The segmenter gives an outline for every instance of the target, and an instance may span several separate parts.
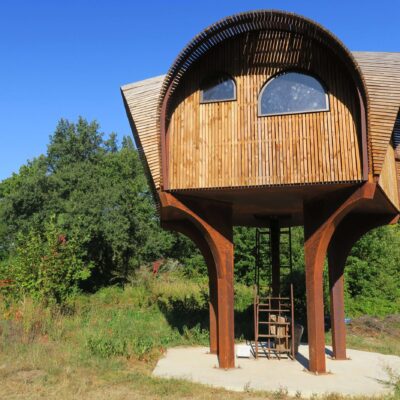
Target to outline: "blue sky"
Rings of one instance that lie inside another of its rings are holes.
[[[131,134],[118,88],[123,84],[165,73],[177,54],[193,36],[210,24],[225,16],[244,11],[265,8],[296,12],[315,20],[336,34],[351,50],[400,51],[400,35],[399,26],[400,0],[361,1],[357,0],[337,1],[313,0],[272,1],[232,0],[167,0],[127,1],[117,0],[108,1],[70,0],[35,1],[1,0],[0,8],[0,180],[9,176],[28,160],[45,152],[49,136],[53,132],[58,120],[63,117],[75,121],[80,114],[89,120],[96,119],[105,133],[115,131],[119,136]]]

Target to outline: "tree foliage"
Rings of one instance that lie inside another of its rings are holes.
[[[57,226],[67,235],[73,232],[79,240],[78,247],[83,261],[93,265],[91,276],[82,287],[92,290],[111,282],[123,281],[140,265],[166,255],[176,244],[176,237],[160,229],[155,210],[137,153],[130,138],[123,138],[122,146],[118,146],[115,133],[104,139],[96,122],[89,123],[81,117],[76,124],[61,119],[51,139],[46,153],[22,166],[19,172],[2,182],[0,186],[0,238],[2,257],[19,257],[21,250],[18,239],[33,232],[45,232],[50,216],[54,215]],[[8,271],[12,276],[16,272]]]
[[[353,315],[363,314],[382,315],[400,312],[400,225],[396,225],[378,228],[373,230],[363,237],[360,240],[354,247],[347,261],[345,273],[345,279],[347,300],[346,303],[348,311]]]
[[[0,278],[9,278],[17,281],[19,293],[34,293],[43,298],[48,296],[60,302],[78,289],[94,290],[105,285],[127,281],[141,265],[163,258],[171,258],[180,261],[168,265],[181,265],[187,277],[205,280],[207,268],[201,255],[192,243],[184,237],[161,230],[156,211],[137,152],[130,137],[123,137],[119,145],[116,134],[112,133],[105,138],[97,123],[80,118],[76,123],[65,120],[60,121],[49,141],[47,152],[23,165],[18,172],[0,183]],[[350,314],[370,313],[383,314],[400,311],[400,229],[398,225],[375,230],[364,237],[356,244],[348,260],[346,270],[346,306]],[[235,280],[250,286],[254,283],[255,245],[255,228],[236,227],[234,232],[235,250]],[[289,280],[295,283],[296,307],[300,315],[305,315],[305,302],[303,230],[295,227],[293,233],[293,274],[285,280],[283,287],[287,290]],[[325,297],[326,311],[329,307],[326,278]],[[63,245],[57,241],[61,234],[68,240]]]

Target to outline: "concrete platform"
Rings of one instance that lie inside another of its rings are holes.
[[[289,359],[275,360],[269,360],[265,358],[236,358],[237,368],[225,371],[217,368],[217,357],[208,353],[208,348],[203,347],[175,348],[169,349],[165,357],[160,359],[152,374],[159,377],[183,379],[236,391],[254,390],[271,391],[285,390],[290,395],[295,395],[300,393],[304,398],[329,393],[339,393],[345,395],[382,395],[391,391],[387,369],[400,373],[400,357],[356,350],[348,350],[349,361],[335,361],[330,358],[331,350],[327,347],[327,368],[330,373],[317,376],[310,373],[306,370],[308,362],[308,346],[301,344],[296,362]]]

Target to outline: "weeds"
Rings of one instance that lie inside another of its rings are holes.
[[[0,300],[0,357],[0,398],[21,399],[27,400],[58,397],[67,400],[81,398],[90,399],[118,399],[122,398],[159,399],[191,398],[198,399],[261,399],[288,398],[287,392],[283,389],[274,393],[266,394],[249,390],[244,393],[232,393],[222,390],[210,388],[182,381],[154,379],[150,375],[156,361],[169,346],[207,344],[209,339],[207,330],[208,308],[207,288],[204,282],[183,281],[174,274],[170,274],[156,278],[143,271],[130,286],[105,288],[92,295],[79,295],[67,309],[45,307],[29,298],[7,305]],[[235,311],[245,313],[252,299],[251,289],[236,287],[238,303]],[[391,331],[389,323],[398,324],[398,320],[393,318],[385,322],[385,331],[378,334],[387,335]],[[392,374],[391,383],[399,397],[399,378]],[[387,351],[393,351],[393,342],[387,343]],[[181,323],[173,323],[172,317],[180,319]]]
[[[393,390],[394,395],[396,399],[400,399],[400,373],[395,371],[391,368],[386,366],[385,370],[389,378],[388,384]]]
[[[87,341],[87,347],[92,355],[99,356],[104,358],[108,358],[112,356],[127,356],[127,343],[124,339],[119,339],[99,337],[89,337]]]

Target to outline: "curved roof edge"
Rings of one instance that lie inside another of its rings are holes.
[[[361,109],[366,111],[368,107],[368,97],[367,88],[360,67],[352,54],[338,38],[319,24],[308,18],[292,13],[276,10],[257,10],[237,14],[223,18],[202,31],[189,42],[177,57],[167,73],[161,89],[158,107],[158,125],[160,133],[161,155],[161,185],[168,188],[168,176],[166,163],[163,159],[166,145],[165,141],[166,119],[170,98],[183,76],[190,67],[194,63],[215,46],[226,40],[247,32],[263,30],[278,30],[303,34],[329,47],[345,64],[360,94]],[[370,146],[368,145],[363,148],[363,173],[364,179],[368,179],[368,173],[371,169],[372,162]],[[367,133],[369,123],[365,119],[361,126],[363,141],[370,143]],[[362,118],[367,118],[362,110]]]
[[[333,34],[325,28],[316,22],[312,20],[297,14],[278,10],[256,10],[241,13],[226,17],[209,26],[192,39],[179,54],[166,74],[160,94],[159,107],[161,109],[164,98],[170,87],[172,88],[171,92],[176,88],[181,78],[191,65],[200,58],[213,47],[227,39],[231,38],[242,33],[253,31],[269,29],[282,30],[293,32],[304,33],[308,36],[320,41],[327,45],[347,62],[356,75],[355,77],[362,85],[363,90],[366,91],[363,75],[356,60],[353,55],[341,41]],[[367,98],[366,92],[362,94]]]

